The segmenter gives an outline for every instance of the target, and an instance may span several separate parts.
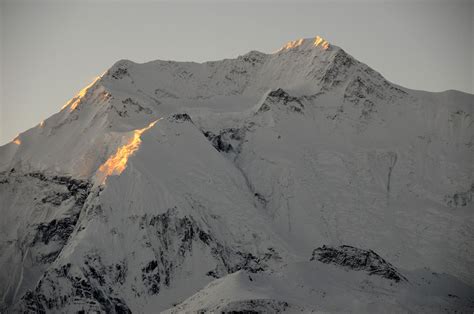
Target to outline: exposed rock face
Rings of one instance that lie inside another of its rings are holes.
[[[31,178],[33,178],[33,182],[41,186],[43,191],[40,199],[34,195],[25,195],[25,200],[34,196],[34,206],[39,209],[46,208],[51,208],[56,209],[58,213],[64,212],[56,218],[50,219],[47,218],[32,224],[29,228],[34,229],[34,237],[29,236],[25,238],[23,250],[27,250],[27,246],[33,248],[41,246],[41,254],[36,259],[47,264],[53,261],[67,242],[76,225],[76,223],[86,200],[91,192],[92,185],[89,181],[77,179],[65,176],[46,175],[39,172],[34,172],[23,174],[18,174],[14,172],[7,174],[2,174],[5,183],[11,183],[15,182],[22,184],[31,183]]]
[[[372,250],[365,250],[346,245],[344,245],[337,247],[330,247],[325,245],[314,250],[312,254],[311,261],[317,260],[323,263],[338,265],[351,270],[361,271],[362,270],[367,272],[371,275],[376,275],[397,282],[408,280],[396,270],[397,269]]]
[[[162,214],[151,216],[144,216],[133,220],[138,224],[138,228],[145,231],[149,236],[144,245],[143,251],[152,250],[155,258],[147,261],[138,271],[130,268],[135,262],[135,258],[126,258],[114,264],[109,264],[102,260],[100,252],[92,250],[82,256],[82,263],[73,265],[69,262],[62,265],[57,263],[47,270],[34,290],[25,293],[17,310],[38,312],[59,311],[69,306],[69,300],[74,300],[74,308],[79,309],[86,307],[91,310],[102,311],[109,313],[130,313],[130,309],[122,298],[118,297],[120,291],[129,286],[137,298],[143,294],[150,297],[158,295],[164,290],[170,288],[186,261],[199,251],[208,251],[215,262],[216,267],[205,274],[211,279],[221,277],[240,270],[245,270],[251,273],[261,272],[268,268],[267,263],[279,259],[278,254],[271,248],[258,258],[251,253],[236,251],[233,247],[220,243],[216,237],[205,231],[199,225],[191,216],[181,216],[176,208],[171,208]],[[57,223],[47,226],[49,231],[58,228]],[[57,290],[58,285],[63,288]],[[57,235],[62,233],[57,230]]]
[[[281,106],[289,112],[294,112],[298,113],[303,114],[304,106],[300,99],[294,96],[290,96],[287,92],[280,88],[268,93],[267,101],[262,104],[263,105],[259,108],[258,112],[265,112],[269,110],[274,106]]]
[[[221,130],[219,134],[214,134],[209,131],[204,131],[204,134],[206,137],[219,152],[228,153],[238,153],[240,146],[242,139],[243,141],[244,132],[240,129],[231,128],[227,129]]]
[[[219,308],[220,313],[239,314],[261,314],[282,313],[287,311],[290,307],[288,302],[276,300],[266,299],[257,299],[253,300],[248,300],[244,301],[232,302]],[[209,312],[210,314],[214,310],[205,311],[204,309],[203,313]],[[292,310],[296,310],[293,307]]]
[[[70,262],[55,270],[53,275],[49,270],[41,280],[35,291],[29,291],[22,297],[22,311],[36,313],[45,313],[58,310],[67,306],[71,307],[74,303],[77,307],[78,311],[86,305],[89,310],[102,311],[109,313],[132,313],[123,300],[110,296],[110,290],[105,292],[101,286],[105,286],[105,280],[101,274],[91,266],[89,266],[89,273],[86,271],[82,273],[72,271]],[[41,292],[42,285],[46,286],[48,295]],[[58,284],[62,284],[63,289],[59,290],[55,288]],[[102,285],[97,285],[98,281]],[[63,284],[67,281],[67,285]]]
[[[10,188],[17,189],[22,192],[22,197],[14,202],[17,211],[15,215],[38,213],[29,217],[29,225],[19,225],[16,230],[18,237],[14,243],[1,241],[3,255],[2,266],[12,274],[23,268],[39,270],[44,270],[54,263],[68,242],[77,225],[78,220],[86,201],[92,190],[92,185],[90,181],[72,178],[67,176],[59,176],[37,172],[21,173],[13,169],[9,172],[0,174],[3,182],[3,193],[8,197],[11,192]],[[5,295],[4,302],[8,304],[15,293],[10,288]],[[31,272],[26,280],[38,280],[41,273]],[[4,279],[2,288],[7,287],[8,279],[13,280],[14,276]],[[15,256],[19,258],[13,263],[9,263],[7,259]],[[20,290],[23,284],[21,280],[17,285]],[[5,231],[12,226],[3,226]]]
[[[445,200],[447,204],[451,207],[464,207],[468,206],[473,203],[472,202],[474,193],[474,183],[473,183],[468,191],[455,193],[454,194],[445,196]]]
[[[172,115],[169,119],[172,121],[180,122],[184,122],[189,121],[187,122],[192,122],[192,120],[190,116],[188,114],[184,113],[179,113]]]

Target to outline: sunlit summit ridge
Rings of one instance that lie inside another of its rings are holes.
[[[301,48],[310,48],[319,47],[323,49],[323,50],[327,50],[330,46],[329,42],[320,36],[319,35],[314,38],[302,38],[288,42],[283,47],[276,51],[276,53],[287,50],[295,49],[300,47]]]

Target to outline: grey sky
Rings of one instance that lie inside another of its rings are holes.
[[[473,73],[474,69],[474,0],[364,1],[279,1],[213,2],[195,1],[191,2],[113,1],[26,1],[0,0],[0,145],[8,142],[17,134],[35,125],[55,112],[79,90],[119,59],[128,59],[139,62],[161,59],[170,60],[203,61],[234,57],[252,50],[272,52],[288,41],[303,37],[324,36],[329,42],[341,47],[358,59],[368,64],[391,81],[410,88],[437,91],[453,89],[474,93]]]

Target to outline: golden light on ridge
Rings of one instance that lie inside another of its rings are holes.
[[[109,157],[107,161],[99,167],[100,184],[104,184],[108,176],[113,175],[118,175],[122,173],[126,168],[129,157],[136,151],[137,151],[141,143],[141,135],[146,131],[155,125],[160,119],[149,124],[147,127],[133,131],[133,135],[131,139],[125,144],[121,146],[117,149],[116,153]]]
[[[314,45],[317,46],[324,40],[319,36],[318,36],[315,38]]]
[[[320,46],[325,50],[327,50],[329,48],[329,44],[326,40],[319,36],[316,36],[316,37],[313,44],[315,47]]]
[[[61,110],[67,108],[68,106],[70,107],[70,111],[74,111],[77,107],[82,99],[86,94],[91,87],[103,76],[98,76],[88,85],[77,93],[77,94],[62,107]]]
[[[19,145],[21,144],[21,140],[19,138],[15,138],[13,141],[14,144]]]
[[[287,43],[282,47],[278,50],[273,53],[277,53],[282,51],[293,49],[297,48],[301,46],[307,47],[311,46],[311,42],[313,47],[320,47],[324,50],[326,50],[330,47],[329,42],[320,36],[317,36],[313,39],[315,40],[307,39],[306,40],[302,38],[297,40],[291,41]]]
[[[281,48],[277,51],[275,52],[279,52],[283,50],[287,50],[296,48],[302,45],[304,41],[304,39],[302,38],[297,40],[291,41],[286,44]]]

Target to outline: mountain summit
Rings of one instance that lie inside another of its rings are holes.
[[[0,147],[0,311],[5,312],[198,312],[254,311],[267,313],[304,311],[357,312],[404,311],[427,312],[474,310],[474,269],[473,162],[473,95],[452,91],[437,93],[411,90],[389,82],[382,75],[319,36],[289,42],[272,55],[253,51],[237,58],[201,63],[158,60],[141,64],[121,59],[73,98],[59,112]]]
[[[291,41],[287,43],[281,48],[276,52],[279,52],[291,49],[305,49],[318,47],[324,50],[328,50],[330,46],[328,41],[319,36],[314,37],[316,38],[305,38],[307,39],[302,38],[297,40]]]

